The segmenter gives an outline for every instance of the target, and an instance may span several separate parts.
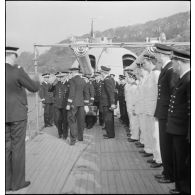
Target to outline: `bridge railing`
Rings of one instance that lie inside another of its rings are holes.
[[[32,139],[35,136],[43,129],[44,125],[44,111],[40,99],[36,105],[36,101],[35,94],[29,94],[27,95],[28,103],[28,112],[27,127],[26,136],[26,140]],[[38,110],[38,120],[37,117],[37,108]],[[37,124],[38,122],[38,126]]]

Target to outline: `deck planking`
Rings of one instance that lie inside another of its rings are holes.
[[[115,118],[115,123],[116,139],[103,139],[103,135],[105,132],[100,126],[96,125],[91,129],[84,131],[84,142],[77,142],[75,146],[70,146],[67,141],[57,138],[57,131],[55,127],[45,129],[32,140],[28,141],[26,145],[26,178],[31,181],[31,185],[28,188],[20,190],[16,192],[10,192],[13,194],[64,194],[68,193],[81,194],[163,194],[169,194],[169,189],[173,188],[173,184],[160,184],[154,179],[154,175],[160,173],[162,169],[161,168],[151,169],[146,161],[150,158],[144,158],[138,151],[141,149],[136,148],[135,144],[127,142],[126,130]]]

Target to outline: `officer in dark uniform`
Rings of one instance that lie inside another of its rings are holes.
[[[114,109],[116,108],[115,101],[115,95],[114,97],[115,87],[113,81],[114,80],[110,77],[109,72],[111,69],[105,66],[101,66],[101,72],[104,78],[102,88],[100,102],[101,106],[103,109],[104,122],[105,122],[106,135],[104,135],[105,140],[106,139],[113,138],[115,137],[114,124]]]
[[[123,124],[126,124],[124,125],[129,126],[129,121],[127,111],[125,97],[124,91],[125,85],[126,84],[125,81],[125,76],[123,75],[119,75],[119,79],[121,83],[119,84],[118,91],[119,106],[120,110],[120,118]]]
[[[158,93],[156,109],[154,115],[158,120],[159,124],[159,129],[160,147],[163,166],[163,170],[162,174],[158,175],[155,175],[155,178],[158,179],[158,182],[163,183],[170,183],[174,181],[173,172],[173,163],[172,144],[172,140],[171,135],[167,133],[166,128],[167,130],[167,122],[169,103],[173,88],[172,83],[172,79],[174,74],[171,59],[170,59],[172,48],[168,46],[161,44],[155,44],[154,51],[156,56],[158,57],[161,62],[162,65],[161,70],[158,81]]]
[[[72,77],[69,81],[70,87],[68,101],[66,108],[68,111],[68,122],[70,129],[70,145],[74,145],[76,142],[77,136],[79,141],[83,141],[83,133],[85,125],[85,112],[87,113],[89,110],[88,106],[89,102],[89,92],[86,87],[86,83],[83,78],[79,75],[79,68],[71,68],[70,71],[72,71]]]
[[[89,92],[88,92],[90,97],[89,104],[90,105],[92,106],[94,102],[94,98],[95,92],[94,87],[90,79],[90,75],[85,75],[84,78],[86,82],[86,87]],[[97,116],[88,115],[87,113],[85,120],[86,124],[86,128],[89,129],[91,129],[95,123],[95,117]]]
[[[94,106],[98,107],[97,108],[98,111],[99,109],[99,123],[102,127],[103,123],[103,116],[102,112],[103,112],[101,108],[100,109],[100,104],[101,90],[102,82],[100,78],[101,73],[100,72],[96,72],[95,75],[95,80],[91,83],[93,83],[95,93],[94,96]],[[97,121],[97,120],[98,119],[94,120]]]
[[[5,123],[6,127],[5,133],[6,145],[6,191],[12,190],[14,191],[28,186],[30,183],[29,181],[25,181],[25,142],[27,122],[27,113],[28,109],[27,102],[27,97],[25,89],[29,90],[31,92],[38,92],[40,85],[39,79],[37,74],[34,82],[23,69],[23,68],[15,64],[17,56],[17,52],[18,48],[14,47],[6,47],[6,65],[5,63],[6,71],[6,119]]]
[[[190,67],[190,54],[184,51],[173,49],[172,61],[175,62],[173,66],[174,71],[179,74],[180,78],[177,82],[172,92],[171,98],[170,100],[168,112],[167,133],[172,136],[173,144],[173,153],[174,169],[174,173],[175,189],[170,190],[170,193],[174,194],[178,193],[185,194],[191,194],[190,190],[191,176],[190,171],[191,173],[190,156],[190,143],[189,132],[190,128],[191,96],[191,90]]]
[[[43,104],[44,108],[44,119],[45,127],[49,127],[53,125],[52,122],[53,124],[54,113],[54,109],[53,104],[54,106],[54,101],[53,92],[49,92],[48,90],[51,84],[49,83],[48,82],[48,81],[50,74],[48,73],[46,73],[42,75],[44,79],[44,81],[41,85],[39,93],[39,95]]]
[[[69,85],[67,80],[66,79],[66,74],[69,72],[61,72],[63,73],[57,72],[59,73],[55,74],[57,78],[54,81],[52,85],[50,85],[49,92],[53,92],[54,98],[54,103],[55,115],[54,119],[58,132],[59,138],[61,138],[66,139],[68,135],[68,129],[67,112],[66,107],[68,98],[69,90]]]
[[[119,84],[118,83],[115,79],[115,74],[110,74],[110,75],[113,80],[115,87],[115,104],[117,107],[118,95],[118,86]]]

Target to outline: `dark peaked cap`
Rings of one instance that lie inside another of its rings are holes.
[[[179,59],[187,61],[190,61],[191,56],[189,52],[182,50],[173,49],[172,54],[172,59]]]
[[[16,55],[17,56],[18,56],[17,51],[19,48],[17,47],[6,46],[5,48],[5,52],[8,53],[12,53]]]
[[[154,47],[155,47],[154,51],[158,53],[166,54],[167,55],[171,55],[171,53],[173,49],[172,47],[162,44],[158,43],[155,43]]]
[[[111,70],[111,69],[105,66],[101,66],[101,70],[108,72]]]
[[[145,59],[151,60],[152,59],[156,59],[154,55],[146,54],[143,56]]]

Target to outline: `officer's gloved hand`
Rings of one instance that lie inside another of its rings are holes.
[[[110,108],[110,110],[114,110],[116,107],[115,103],[114,105],[113,103]]]
[[[84,106],[84,109],[87,114],[89,111],[89,107],[88,106]]]
[[[67,105],[66,108],[66,110],[70,110],[70,105]]]

